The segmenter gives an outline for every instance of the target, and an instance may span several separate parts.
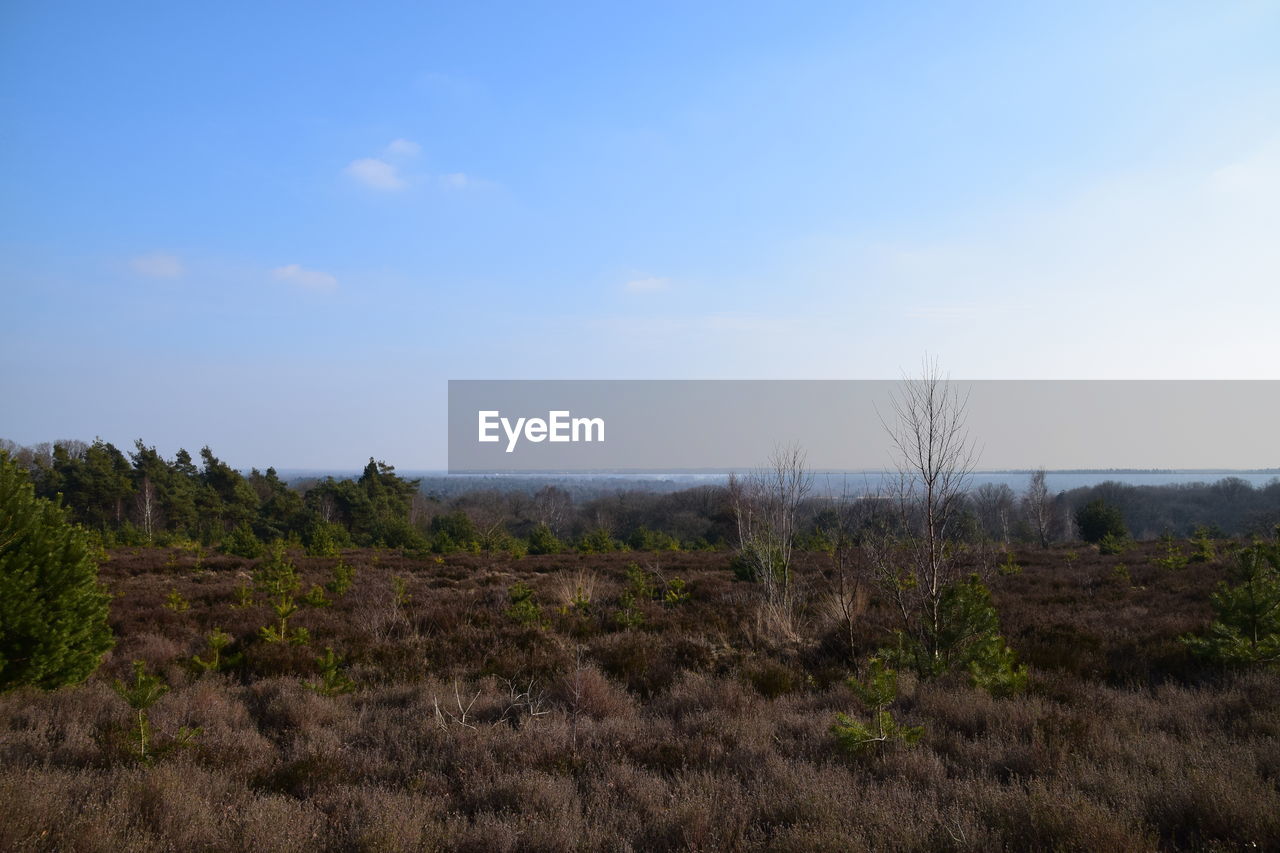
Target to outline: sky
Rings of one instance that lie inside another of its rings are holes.
[[[235,466],[350,469],[374,455],[407,470],[444,467],[448,379],[665,378],[897,378],[931,354],[952,377],[975,379],[1280,379],[1280,2],[808,3],[347,3],[7,3],[0,10],[0,436],[22,443],[100,436],[127,448],[139,436],[165,453],[208,445]]]

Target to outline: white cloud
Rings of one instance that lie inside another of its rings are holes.
[[[663,291],[669,289],[671,284],[670,279],[661,277],[641,277],[629,281],[625,283],[624,287],[627,291],[637,293],[643,293]]]
[[[387,154],[393,156],[411,157],[416,156],[420,153],[421,148],[418,143],[402,138],[397,138],[387,145],[386,150]]]
[[[291,264],[273,269],[273,276],[278,280],[288,282],[306,290],[327,292],[335,290],[338,286],[338,281],[334,276],[321,271],[306,269],[297,264]]]
[[[407,187],[407,182],[399,173],[397,167],[383,160],[375,158],[361,158],[352,162],[345,168],[345,172],[351,177],[365,186],[374,189],[385,191],[396,191]]]
[[[135,257],[130,262],[131,268],[137,273],[148,277],[169,279],[181,277],[185,271],[182,261],[177,255],[159,252],[155,252]]]

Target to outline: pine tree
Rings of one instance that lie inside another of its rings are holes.
[[[1230,665],[1260,664],[1273,666],[1280,665],[1280,546],[1257,543],[1240,551],[1233,575],[1238,582],[1234,587],[1223,582],[1210,599],[1216,617],[1205,637],[1186,636],[1182,638],[1193,652],[1215,661]]]
[[[113,642],[107,620],[109,595],[98,583],[97,568],[83,532],[69,522],[60,504],[37,497],[25,474],[6,454],[0,453],[0,690],[27,684],[49,689],[85,680],[96,668]]]

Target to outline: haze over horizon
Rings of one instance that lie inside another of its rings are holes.
[[[1280,239],[1280,2],[987,4],[881,8],[847,4],[649,4],[637,9],[375,3],[320,15],[312,4],[117,7],[13,2],[0,11],[0,95],[4,108],[0,280],[9,321],[0,343],[0,436],[22,443],[100,436],[127,450],[139,435],[166,454],[207,445],[236,467],[349,468],[374,455],[408,471],[444,468],[446,380],[464,378],[897,378],[931,352],[956,379],[1280,379]]]

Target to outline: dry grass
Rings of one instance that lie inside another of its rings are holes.
[[[474,555],[417,560],[386,552],[348,552],[358,571],[354,589],[330,607],[305,609],[294,620],[314,637],[309,648],[268,646],[252,638],[266,611],[232,608],[237,576],[251,561],[225,559],[196,572],[187,554],[118,550],[103,573],[116,595],[112,619],[120,644],[88,684],[51,693],[21,691],[0,696],[0,848],[26,850],[709,850],[1280,849],[1280,678],[1274,673],[1220,674],[1206,671],[1183,651],[1176,636],[1206,622],[1206,597],[1223,570],[1201,565],[1174,572],[1151,567],[1154,544],[1114,559],[1085,551],[1069,562],[1063,550],[1019,553],[1024,573],[992,579],[1009,642],[1032,664],[1032,688],[1022,696],[998,700],[958,682],[904,680],[895,715],[926,730],[920,745],[854,760],[840,754],[828,729],[834,713],[863,710],[843,680],[853,666],[848,633],[812,594],[785,642],[770,641],[754,587],[733,582],[725,554],[663,554],[664,571],[687,579],[692,600],[676,607],[643,601],[644,625],[623,629],[613,619],[632,555],[532,557],[512,562]],[[150,715],[162,739],[187,724],[204,728],[195,744],[146,766],[118,747],[129,711],[107,685],[136,658],[146,660],[173,685]],[[215,624],[233,635],[240,663],[225,673],[198,675],[187,665]],[[327,644],[343,657],[357,690],[328,698],[305,688]],[[509,619],[507,589],[519,579],[533,588],[547,615],[545,627]],[[882,643],[889,616],[873,599],[859,617],[852,641],[862,658]],[[334,560],[298,558],[307,585],[325,582]],[[589,612],[558,612],[566,591],[591,586]],[[820,591],[818,557],[805,556],[798,581]],[[174,586],[192,603],[182,614],[162,607]],[[391,576],[407,578],[408,604],[395,604]],[[1132,585],[1116,579],[1115,562],[1131,566]]]

